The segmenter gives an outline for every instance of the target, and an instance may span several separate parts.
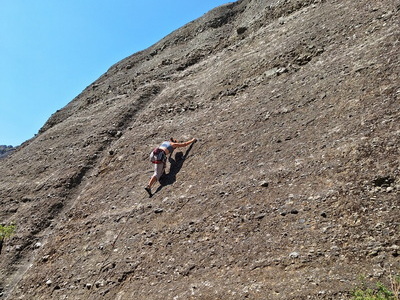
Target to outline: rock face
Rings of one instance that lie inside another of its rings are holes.
[[[16,149],[12,146],[2,145],[0,145],[0,159],[3,158],[8,155],[13,151]]]
[[[60,111],[54,113],[37,135],[0,162],[0,223],[18,225],[14,236],[5,241],[1,255],[0,294],[5,299],[345,299],[363,274],[370,281],[384,281],[391,272],[399,272],[400,109],[399,94],[399,1],[340,0],[243,0],[219,7],[174,32],[153,46],[116,64]],[[172,154],[165,176],[154,197],[149,199],[144,188],[153,170],[148,155],[152,149],[169,136],[182,140],[197,137],[198,143]]]

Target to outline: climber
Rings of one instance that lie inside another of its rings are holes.
[[[151,191],[151,187],[159,180],[164,173],[167,159],[167,155],[172,153],[174,149],[188,146],[196,142],[198,140],[194,138],[186,142],[181,143],[176,140],[172,138],[168,141],[165,141],[158,147],[153,150],[150,155],[150,159],[154,166],[154,173],[150,179],[149,183],[145,188],[151,198],[153,195]]]

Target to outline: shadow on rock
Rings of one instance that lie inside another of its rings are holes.
[[[193,146],[193,144],[191,144],[184,154],[181,151],[176,153],[174,159],[171,154],[169,160],[170,165],[170,169],[168,174],[164,174],[160,179],[160,186],[159,186],[154,194],[158,193],[164,186],[171,185],[176,182],[176,176],[180,171],[185,161],[189,155],[191,150]]]

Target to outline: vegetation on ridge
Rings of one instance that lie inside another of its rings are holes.
[[[400,275],[390,276],[390,288],[379,282],[375,284],[377,285],[373,288],[368,287],[365,281],[366,280],[362,280],[361,286],[353,291],[351,300],[399,300],[400,292]]]
[[[5,225],[7,226],[0,225],[0,253],[1,255],[2,244],[3,246],[3,241],[7,238],[9,238],[14,232],[16,227],[13,223],[12,225]]]
[[[7,155],[8,154],[14,150],[15,150],[15,147],[8,145],[9,146],[5,145],[0,145],[0,158]]]

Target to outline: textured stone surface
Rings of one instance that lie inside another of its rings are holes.
[[[0,224],[17,224],[17,232],[3,246],[0,264],[0,295],[4,299],[345,299],[363,274],[370,281],[384,281],[388,274],[399,270],[400,105],[399,98],[399,9],[397,1],[309,0],[268,1],[244,0],[220,7],[174,32],[150,48],[129,57],[113,66],[65,107],[53,114],[37,135],[0,162]],[[155,146],[171,136],[183,140],[196,136],[198,143],[172,155],[166,176],[153,198],[149,199],[144,188],[153,170],[147,155]]]
[[[16,149],[12,146],[8,145],[9,146],[4,145],[0,145],[0,159],[3,158],[11,153],[11,152],[15,150]]]

